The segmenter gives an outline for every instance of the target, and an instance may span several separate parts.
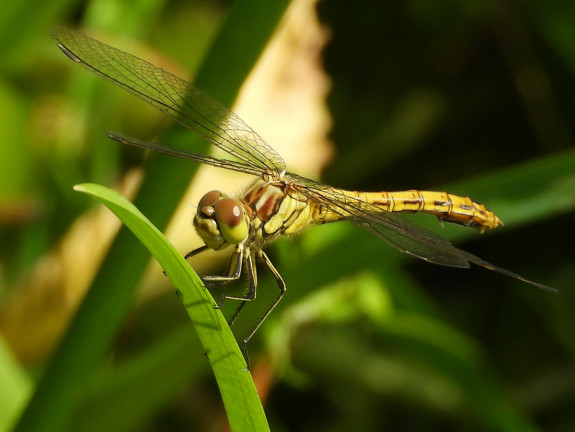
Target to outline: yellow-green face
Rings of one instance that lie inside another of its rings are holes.
[[[194,218],[194,225],[198,233],[208,247],[215,250],[219,250],[224,248],[231,244],[239,244],[247,238],[249,231],[249,219],[245,212],[243,204],[238,200],[223,197],[220,191],[214,190],[205,194],[199,202],[197,212]]]

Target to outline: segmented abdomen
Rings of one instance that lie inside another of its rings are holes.
[[[478,228],[482,232],[488,229],[494,229],[503,224],[501,220],[491,211],[486,208],[483,204],[474,202],[468,197],[463,197],[443,192],[410,190],[398,192],[373,192],[342,191],[348,196],[374,205],[388,212],[405,213],[423,212],[437,216],[440,220]]]

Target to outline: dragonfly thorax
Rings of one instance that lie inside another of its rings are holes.
[[[238,244],[246,240],[248,235],[250,222],[244,206],[241,201],[228,198],[222,195],[220,191],[215,190],[207,193],[203,196],[199,202],[197,211],[193,222],[197,232],[208,247],[215,250],[220,250],[232,244]]]

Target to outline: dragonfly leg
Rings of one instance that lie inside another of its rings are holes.
[[[187,260],[190,258],[194,257],[196,255],[208,250],[208,247],[206,246],[202,246],[204,247],[201,247],[191,251],[185,255],[184,259]],[[167,272],[165,271],[163,271],[164,275],[167,276],[168,276]]]
[[[201,253],[206,251],[208,249],[207,245],[205,245],[201,247],[193,250],[186,254],[184,258],[186,260],[187,260]]]
[[[218,307],[220,307],[225,299],[239,300],[241,303],[227,323],[231,326],[234,324],[245,306],[249,302],[256,299],[257,293],[257,286],[256,253],[263,263],[273,275],[279,288],[279,294],[254,327],[242,341],[243,345],[242,350],[248,370],[250,369],[250,363],[247,344],[282,298],[286,291],[286,286],[278,271],[276,270],[268,256],[261,250],[254,251],[240,243],[236,248],[232,257],[228,276],[205,276],[202,279],[206,285],[212,285],[225,284],[240,278],[242,266],[245,266],[245,271],[248,277],[249,283],[249,291],[243,296],[230,296],[224,294]],[[206,250],[206,247],[202,247],[187,254],[186,258],[192,257]]]
[[[205,276],[201,278],[204,283],[207,287],[223,285],[236,280],[240,278],[242,263],[244,259],[244,248],[243,244],[239,244],[234,251],[230,261],[229,271],[227,276],[213,275],[215,276]],[[195,256],[209,249],[206,245],[187,253],[185,257],[186,260]],[[217,309],[221,308],[223,302],[225,298],[229,297],[223,294],[220,301],[213,306]]]
[[[226,300],[227,299],[237,300],[241,302],[240,306],[236,310],[228,322],[231,327],[236,321],[243,309],[246,304],[256,299],[257,293],[257,274],[255,262],[255,256],[254,252],[250,251],[246,254],[245,263],[245,270],[248,277],[249,283],[249,291],[243,296],[225,296]]]
[[[234,251],[230,260],[230,264],[228,274],[227,276],[216,275],[210,276],[206,276],[202,277],[202,279],[206,285],[222,285],[239,279],[241,272],[242,263],[244,259],[244,244],[238,244]]]
[[[252,251],[246,256],[245,265],[245,270],[248,277],[250,287],[248,292],[245,296],[239,297],[226,296],[226,298],[237,300],[242,302],[236,310],[228,322],[231,327],[235,323],[243,308],[249,301],[255,300],[257,293],[257,273],[254,260],[254,255]]]
[[[262,250],[258,251],[260,258],[275,278],[279,289],[279,294],[255,326],[243,340],[243,352],[246,362],[248,371],[250,368],[250,363],[247,345],[250,340],[273,310],[281,300],[286,291],[286,285],[278,271],[276,270],[268,256]],[[248,268],[248,273],[251,282],[252,276],[255,280],[255,267],[252,259],[252,269]],[[234,316],[234,321],[241,310],[245,303],[243,303]],[[253,275],[249,271],[253,271]],[[255,291],[254,293],[254,299],[255,297]]]
[[[215,286],[224,285],[239,279],[244,259],[244,244],[239,244],[236,248],[230,260],[229,270],[227,276],[206,276],[202,277],[203,282],[208,286]],[[225,299],[239,299],[233,296],[229,296],[223,293],[217,306],[218,310],[222,306]],[[242,297],[238,298],[242,300]]]

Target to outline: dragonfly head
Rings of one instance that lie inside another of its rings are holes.
[[[215,190],[207,193],[203,196],[199,202],[197,212],[194,218],[194,225],[198,233],[208,247],[215,250],[220,250],[232,244],[237,244],[242,242],[248,237],[250,221],[244,206],[241,201],[227,198],[223,196],[220,191]]]

